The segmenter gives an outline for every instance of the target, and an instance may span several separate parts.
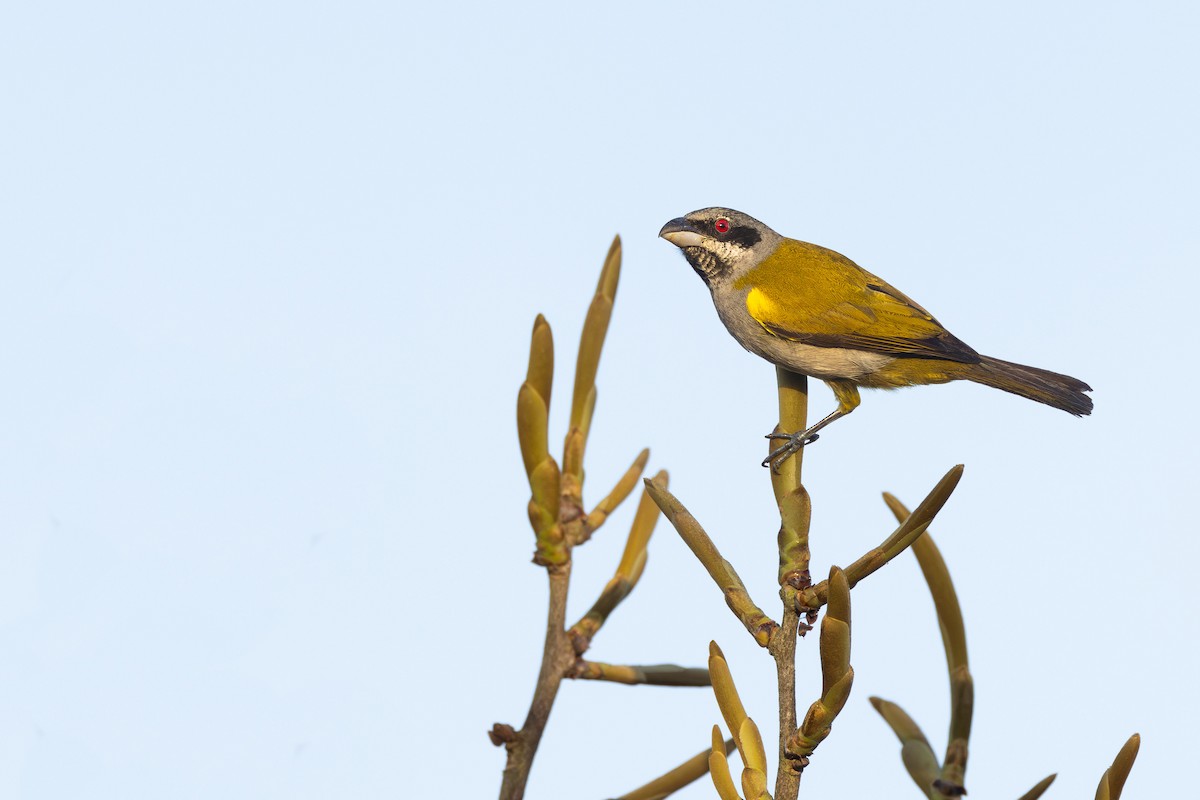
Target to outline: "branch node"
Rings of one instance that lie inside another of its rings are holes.
[[[568,638],[576,655],[581,656],[589,649],[591,642],[589,637],[585,636],[573,627],[567,631]]]
[[[811,574],[809,569],[804,569],[787,572],[781,579],[780,583],[798,591],[802,591],[812,586]]]
[[[959,797],[967,795],[967,790],[962,786],[939,778],[933,782],[932,787],[943,795],[950,797]]]
[[[488,737],[494,746],[511,745],[517,741],[518,735],[517,731],[510,725],[503,723],[495,723],[492,729],[487,732]]]

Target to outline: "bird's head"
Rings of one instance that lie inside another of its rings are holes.
[[[746,273],[773,252],[783,237],[759,221],[743,213],[728,208],[712,207],[695,211],[666,223],[658,235],[680,248],[685,258],[711,289]]]

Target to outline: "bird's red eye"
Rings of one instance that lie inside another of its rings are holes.
[[[728,233],[731,228],[729,220],[725,218],[718,218],[714,223],[714,228],[719,233]]]

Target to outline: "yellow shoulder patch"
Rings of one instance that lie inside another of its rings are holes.
[[[748,293],[745,300],[747,310],[751,317],[757,322],[770,334],[775,335],[765,323],[777,315],[778,305],[763,292],[757,288],[753,288]]]

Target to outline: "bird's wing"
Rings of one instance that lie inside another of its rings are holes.
[[[818,347],[847,348],[904,357],[934,358],[969,363],[980,361],[976,352],[944,328],[930,313],[902,293],[832,250],[793,240],[784,240],[775,252],[738,281],[738,285],[751,287],[746,298],[747,311],[770,335]]]

